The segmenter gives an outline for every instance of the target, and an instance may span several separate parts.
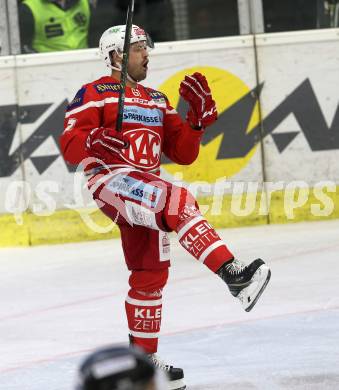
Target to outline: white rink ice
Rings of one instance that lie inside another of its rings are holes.
[[[247,261],[259,256],[266,260],[273,271],[269,286],[252,312],[246,313],[229,293],[224,283],[183,251],[172,236],[172,264],[170,280],[164,292],[164,313],[160,351],[160,357],[184,368],[188,390],[252,390],[256,389],[339,390],[339,221],[330,221],[221,230],[220,234],[238,257]],[[0,390],[72,390],[77,366],[87,353],[97,347],[127,340],[127,328],[124,311],[124,299],[128,289],[127,281],[128,273],[125,268],[119,240],[0,250]]]

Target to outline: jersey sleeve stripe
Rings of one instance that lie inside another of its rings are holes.
[[[118,100],[118,98],[109,98],[107,99],[106,99],[98,101],[90,101],[79,107],[67,112],[65,116],[67,118],[70,116],[83,111],[90,108],[97,107],[103,107],[105,103],[108,103],[108,100],[112,100],[109,102],[117,102]]]
[[[119,101],[118,97],[109,97],[111,98],[106,98],[102,100],[94,101],[90,101],[86,103],[81,106],[74,109],[70,111],[66,112],[65,118],[66,118],[90,108],[101,107],[103,107],[105,104],[116,103]],[[159,108],[163,108],[165,107],[161,104],[155,104],[149,101],[147,105]],[[132,98],[126,98],[124,103],[136,103],[136,99]],[[176,114],[175,113],[177,112],[173,109],[171,112],[167,112],[169,110],[166,110],[166,113]]]

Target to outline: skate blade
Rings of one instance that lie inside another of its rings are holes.
[[[186,385],[185,385],[183,380],[181,379],[173,381],[171,381],[169,382],[168,387],[169,390],[184,390],[186,389]]]
[[[238,296],[242,303],[244,310],[247,312],[251,311],[251,310],[257,302],[261,295],[265,289],[271,277],[271,272],[267,265],[261,265],[258,269],[253,276],[253,281],[250,286],[244,289]]]

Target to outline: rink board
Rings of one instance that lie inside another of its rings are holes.
[[[88,209],[85,214],[83,210],[58,210],[50,216],[39,217],[31,213],[24,213],[20,224],[17,223],[13,216],[8,214],[0,216],[0,243],[1,247],[51,244],[86,241],[115,238],[121,236],[118,227],[109,220],[103,213],[95,209]],[[264,225],[268,223],[290,223],[304,221],[312,221],[339,218],[339,185],[334,193],[328,193],[334,208],[330,215],[314,216],[311,212],[312,205],[322,205],[313,193],[307,202],[301,207],[296,208],[293,213],[293,218],[289,218],[286,214],[284,203],[285,192],[278,191],[272,195],[272,206],[269,215],[261,214],[262,204],[262,192],[255,195],[240,195],[235,197],[225,194],[220,201],[221,213],[217,215],[212,208],[215,203],[210,197],[197,198],[204,215],[212,225],[219,228],[258,225]],[[241,216],[236,216],[234,212],[239,210],[243,210]],[[248,208],[244,206],[246,198],[250,200]],[[83,217],[88,214],[88,218]]]
[[[338,29],[260,35],[256,37],[248,36],[187,41],[159,44],[151,55],[150,74],[145,84],[164,91],[181,114],[183,107],[178,94],[179,83],[185,74],[200,71],[206,74],[218,107],[219,119],[204,135],[198,160],[190,167],[164,163],[163,168],[164,177],[176,181],[178,177],[187,185],[194,187],[197,182],[202,183],[201,190],[197,193],[200,203],[213,208],[211,198],[205,196],[215,189],[215,183],[259,183],[258,191],[254,196],[254,207],[241,211],[240,193],[224,185],[221,213],[207,212],[208,219],[217,227],[335,218],[339,218],[339,197],[338,193],[339,173],[337,165],[339,154],[339,123],[337,89],[339,74],[337,65],[339,58]],[[0,57],[0,137],[2,141],[0,148],[0,246],[39,244],[106,238],[118,235],[118,230],[99,212],[94,213],[99,232],[95,232],[76,210],[94,210],[95,205],[88,194],[79,190],[79,184],[75,185],[74,168],[66,165],[60,154],[58,139],[62,131],[65,107],[82,85],[101,76],[106,72],[94,49],[63,53],[39,54],[11,57]],[[309,195],[291,215],[286,212],[286,192],[291,182],[297,187],[308,187]],[[283,183],[283,189],[273,192],[268,212],[264,213],[266,194],[263,182]],[[324,197],[315,198],[313,188],[325,182],[332,184],[325,198],[332,208],[323,206]],[[312,214],[312,204],[319,204],[317,216]]]

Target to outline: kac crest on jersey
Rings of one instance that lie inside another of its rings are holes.
[[[161,139],[159,134],[152,130],[145,128],[141,128],[124,132],[124,136],[128,138],[130,142],[130,147],[122,151],[121,157],[126,161],[136,167],[146,169],[153,169],[159,166],[160,162],[161,152]]]

